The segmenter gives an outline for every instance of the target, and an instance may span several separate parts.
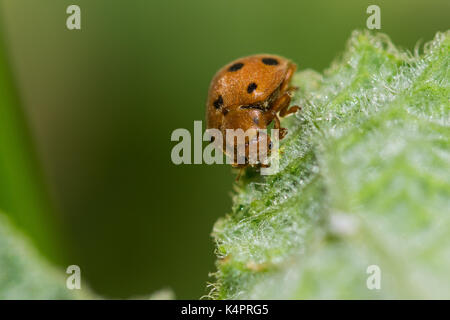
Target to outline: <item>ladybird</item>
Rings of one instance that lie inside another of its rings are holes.
[[[267,143],[266,153],[270,154],[271,144],[270,137],[259,133],[261,129],[267,129],[268,125],[274,121],[274,128],[279,130],[279,138],[283,139],[287,133],[287,129],[281,127],[279,117],[284,117],[301,109],[298,105],[289,107],[292,93],[296,88],[290,86],[290,81],[297,67],[294,63],[281,56],[266,54],[259,54],[240,58],[226,65],[217,72],[211,82],[209,89],[206,109],[207,129],[219,129],[225,139],[227,129],[241,129],[245,132],[250,129],[256,132],[255,137],[245,140],[245,163],[237,163],[236,156],[233,160],[232,166],[242,168],[249,166],[263,166],[261,158],[255,163],[249,163],[248,156],[251,144],[256,143],[257,149],[262,142]],[[233,140],[231,144],[234,150],[238,149],[237,142]],[[226,151],[226,142],[225,140],[221,150]]]

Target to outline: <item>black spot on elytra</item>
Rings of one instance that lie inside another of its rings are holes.
[[[262,61],[264,64],[269,65],[278,65],[279,63],[277,59],[271,58],[263,58]]]
[[[240,70],[243,66],[244,64],[240,62],[234,64],[228,68],[228,71],[233,72]]]
[[[255,124],[258,125],[259,125],[259,118],[257,117],[255,117],[252,119]]]
[[[223,104],[223,99],[221,95],[213,102],[214,107],[217,109],[221,108],[221,107]]]
[[[247,91],[248,93],[252,93],[257,87],[257,84],[253,82],[252,84],[251,82],[248,86]]]
[[[229,110],[227,109],[223,109],[222,113],[223,113],[224,116],[228,114]]]

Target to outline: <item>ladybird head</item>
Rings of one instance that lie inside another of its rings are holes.
[[[256,134],[247,142],[245,147],[246,163],[247,164],[265,163],[270,155],[272,147],[272,143],[269,135],[264,131],[258,130]]]
[[[230,148],[225,152],[230,156],[232,156],[234,166],[235,165],[256,165],[262,163],[266,163],[271,153],[272,143],[268,134],[263,131],[259,130],[251,130],[246,133],[250,132],[250,134],[245,135],[241,142],[235,140],[235,141],[231,143],[227,143],[227,147]]]
[[[234,160],[234,164],[256,164],[261,162],[265,162],[266,158],[270,155],[272,144],[269,136],[266,131],[266,121],[264,112],[259,108],[239,107],[227,109],[226,113],[224,117],[222,130],[224,138],[224,148],[230,156],[233,150]]]

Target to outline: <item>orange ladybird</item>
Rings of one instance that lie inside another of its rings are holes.
[[[277,55],[259,54],[238,59],[221,68],[212,79],[209,90],[206,110],[207,128],[220,130],[225,140],[227,129],[242,129],[244,132],[252,128],[256,132],[261,129],[265,129],[274,120],[274,128],[279,130],[281,140],[286,136],[287,129],[281,127],[278,115],[282,117],[298,111],[301,107],[295,106],[289,107],[292,93],[296,89],[290,86],[291,79],[296,69],[296,65],[287,59]],[[234,158],[233,167],[243,168],[254,164],[248,162],[248,154],[250,145],[255,142],[258,146],[263,142],[267,143],[269,153],[271,148],[270,136],[257,134],[254,139],[245,140],[245,163],[239,165]],[[232,143],[235,150],[238,148],[234,140]],[[223,150],[225,150],[226,141],[224,141]],[[260,160],[257,164],[261,165]]]

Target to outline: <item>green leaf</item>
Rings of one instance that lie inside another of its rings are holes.
[[[82,290],[69,290],[66,286],[66,280],[69,275],[64,274],[52,266],[36,252],[33,246],[19,233],[15,230],[4,215],[0,213],[0,300],[11,299],[66,299],[85,298],[87,289],[82,286]]]
[[[274,176],[260,176],[249,170],[236,189],[232,212],[215,224],[213,235],[216,242],[217,270],[210,297],[221,299],[237,298],[278,299],[354,298],[450,298],[450,139],[449,32],[438,33],[433,41],[427,44],[422,55],[404,52],[396,48],[385,35],[354,32],[343,55],[322,75],[310,70],[298,72],[292,82],[300,88],[292,104],[300,104],[304,110],[282,121],[290,133],[281,143],[281,171]],[[381,289],[369,290],[365,282],[370,275],[366,272],[369,265],[377,265],[381,271]]]

